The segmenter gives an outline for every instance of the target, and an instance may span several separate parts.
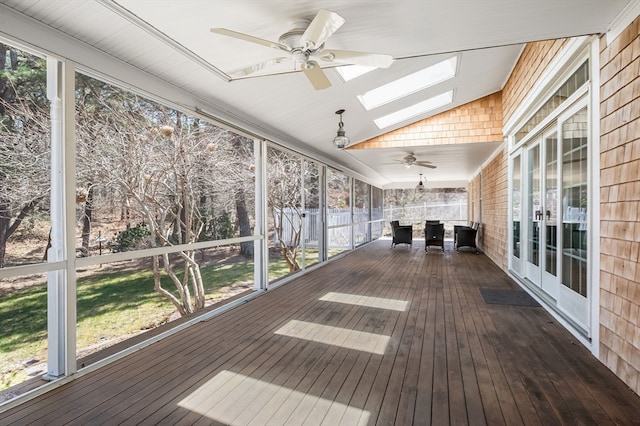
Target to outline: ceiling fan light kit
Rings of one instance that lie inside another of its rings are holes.
[[[323,71],[321,63],[348,65],[362,65],[380,68],[388,68],[393,62],[393,57],[389,55],[341,50],[324,49],[325,41],[346,22],[339,14],[321,9],[311,21],[303,19],[294,22],[293,28],[281,35],[278,42],[274,42],[224,28],[211,28],[211,32],[257,44],[289,53],[290,57],[280,57],[229,72],[228,75],[240,78],[261,71],[273,65],[292,59],[297,70],[302,71],[315,90],[322,90],[330,87],[331,83]]]
[[[342,114],[346,111],[343,109],[338,109],[335,113],[340,116],[339,127],[336,136],[333,141],[334,145],[339,149],[343,149],[347,147],[350,143],[349,139],[346,135],[344,128],[344,124],[342,120]]]

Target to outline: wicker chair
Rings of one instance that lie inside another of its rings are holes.
[[[428,246],[440,246],[444,253],[444,224],[440,223],[436,224],[432,223],[427,223],[425,229],[425,252],[428,252]]]
[[[458,252],[461,247],[471,248],[474,249],[476,254],[478,254],[478,249],[476,244],[476,240],[478,224],[474,224],[474,227],[462,227],[457,230],[456,241],[455,245]]]
[[[468,226],[466,225],[454,225],[454,247],[458,246],[457,245],[457,238],[458,230],[464,228],[468,228]]]
[[[411,225],[405,226],[401,226],[398,221],[391,221],[392,238],[392,242],[391,247],[394,248],[398,244],[404,244],[412,246],[412,235],[413,233]]]

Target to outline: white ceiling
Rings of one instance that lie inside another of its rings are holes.
[[[23,41],[25,45],[61,55],[75,61],[84,69],[110,75],[116,80],[141,89],[179,105],[202,108],[271,139],[352,170],[370,182],[387,187],[413,186],[422,172],[431,186],[463,185],[501,143],[447,146],[427,145],[419,147],[337,151],[332,144],[339,120],[334,111],[343,108],[345,129],[353,144],[427,117],[419,116],[381,132],[372,120],[398,108],[410,105],[450,89],[454,89],[454,100],[449,109],[501,90],[525,42],[606,32],[613,21],[628,4],[630,0],[419,0],[373,1],[155,0],[0,0],[0,34]],[[300,71],[227,82],[224,78],[226,72],[282,55],[273,49],[211,33],[209,28],[222,27],[275,41],[299,18],[312,19],[321,8],[340,14],[347,22],[325,43],[328,48],[388,54],[396,58],[393,65],[345,83],[334,70],[325,70],[333,85],[327,90],[315,91]],[[459,55],[459,66],[456,78],[367,112],[355,97],[361,93],[454,55]],[[384,164],[404,156],[409,152],[438,166],[436,170]],[[171,85],[176,91],[161,90],[158,82]],[[124,66],[144,73],[122,72]]]

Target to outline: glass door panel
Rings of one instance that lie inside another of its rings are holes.
[[[588,266],[587,246],[588,238],[587,216],[588,208],[588,136],[587,108],[583,107],[562,123],[562,251],[561,296],[559,303],[563,310],[568,313],[579,323],[587,329],[588,314],[589,310],[587,297],[589,296],[587,276]]]
[[[558,143],[557,132],[554,127],[537,138],[527,149],[527,173],[526,178],[527,192],[526,196],[527,204],[526,255],[526,277],[555,299],[557,294],[558,280],[558,203]]]
[[[563,231],[564,235],[563,248],[563,271],[562,284],[579,294],[587,296],[586,276],[587,250],[587,158],[586,117],[586,107],[563,124]]]
[[[517,155],[512,160],[512,176],[511,199],[512,210],[511,211],[512,234],[511,247],[511,266],[513,270],[519,274],[521,274],[521,249],[520,245],[521,237],[521,217],[522,213],[521,186],[521,156]]]
[[[546,133],[543,138],[544,142],[544,148],[541,154],[544,161],[542,172],[543,180],[541,189],[543,194],[543,203],[541,207],[540,228],[544,230],[544,243],[541,249],[542,273],[541,282],[543,290],[549,294],[555,299],[557,297],[558,281],[557,277],[558,271],[558,171],[558,144],[557,131],[554,130],[550,133]]]
[[[528,160],[527,177],[527,247],[527,275],[535,284],[540,285],[540,277],[539,273],[540,259],[540,226],[542,218],[541,203],[541,178],[540,155],[540,144],[538,143],[528,149],[527,156]]]

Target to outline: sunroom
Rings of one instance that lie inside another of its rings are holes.
[[[3,117],[0,299],[2,334],[4,400],[1,411],[11,410],[142,349],[250,302],[260,304],[269,289],[285,293],[311,273],[331,274],[361,250],[380,250],[400,263],[403,248],[388,250],[389,220],[399,219],[414,226],[414,244],[405,252],[407,264],[427,269],[443,261],[441,273],[458,261],[453,240],[439,259],[421,249],[424,220],[443,219],[452,239],[453,224],[479,223],[477,245],[499,280],[506,279],[537,304],[570,336],[637,394],[640,388],[638,313],[640,302],[637,231],[637,124],[638,1],[619,0],[607,2],[460,2],[456,3],[236,2],[36,1],[0,1]],[[346,341],[354,336],[297,322],[278,329],[280,335],[325,334]],[[371,294],[358,300],[374,310],[403,300],[398,294],[387,299]],[[341,303],[354,297],[338,286],[321,300]],[[361,421],[374,412],[383,423],[384,413],[357,405]],[[361,272],[344,270],[354,286]],[[202,417],[235,425],[236,418]],[[246,376],[245,385],[270,387]],[[434,208],[443,198],[452,206]]]

